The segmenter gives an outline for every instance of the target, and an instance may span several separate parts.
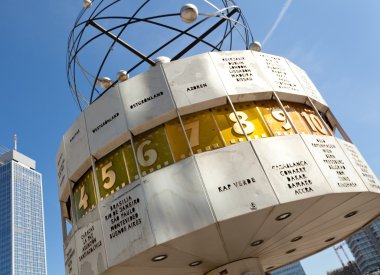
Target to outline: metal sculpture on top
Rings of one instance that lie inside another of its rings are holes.
[[[233,0],[195,0],[190,4],[185,1],[171,0],[160,1],[154,0],[137,1],[133,0],[84,0],[82,9],[69,36],[67,62],[67,75],[70,88],[76,102],[81,111],[118,82],[126,81],[132,74],[136,74],[158,63],[163,63],[178,59],[184,56],[211,51],[219,51],[237,49],[255,49],[260,48],[260,43],[254,42],[252,34],[239,6]],[[119,73],[115,72],[115,68],[119,68]]]

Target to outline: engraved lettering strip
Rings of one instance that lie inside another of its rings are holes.
[[[323,105],[327,107],[327,104],[314,84],[311,80],[306,72],[302,69],[290,61],[288,59],[287,62],[289,65],[291,69],[299,81],[305,92],[307,96],[319,102]]]
[[[226,103],[226,97],[227,93],[208,53],[199,55],[192,56],[162,65],[172,94],[177,107],[181,114],[188,114],[214,107]]]
[[[132,257],[148,249],[154,245],[154,240],[147,214],[141,185],[130,185],[117,192],[117,194],[113,194],[104,199],[100,204],[101,220],[104,233],[105,246],[107,253],[107,257],[109,265],[115,265]]]
[[[357,173],[353,168],[350,162],[336,141],[334,137],[327,137],[307,135],[301,135],[318,165],[335,192],[354,192],[367,191],[367,189]]]
[[[328,184],[303,141],[297,134],[291,136],[273,137],[269,139],[263,139],[252,142],[255,150],[275,192],[281,203],[327,194],[332,192],[330,185]]]
[[[81,274],[88,274],[88,272],[94,272],[94,274],[100,274],[107,269],[106,258],[105,252],[104,245],[103,235],[100,221],[98,220],[88,224],[84,228],[79,228],[75,235],[76,239],[76,246],[79,269],[81,272]]]
[[[265,76],[259,69],[256,60],[252,55],[250,51],[232,51],[230,52],[214,52],[210,53],[216,68],[227,90],[227,93],[233,97],[239,95],[243,98],[251,100],[255,98],[254,94],[271,92],[272,88]]]
[[[375,192],[380,193],[380,182],[362,155],[359,151],[354,144],[336,138],[336,139],[347,156],[353,166],[369,190]]]
[[[306,95],[301,85],[289,66],[287,62],[283,57],[267,54],[262,53],[252,52],[258,63],[260,68],[264,75],[267,75],[270,80],[271,85],[275,91],[299,95]]]

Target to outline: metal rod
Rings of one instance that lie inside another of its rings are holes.
[[[331,111],[330,109],[326,112],[326,116],[328,119],[330,115],[331,120],[329,120],[330,122],[336,124],[331,126],[336,127],[344,139],[344,140],[349,142],[352,143],[352,141],[349,137],[348,135],[344,130],[338,121],[335,116]]]
[[[332,136],[334,136],[334,132],[333,131],[322,116],[321,115],[313,102],[310,97],[307,97],[307,102],[310,104],[314,111],[317,115],[321,121],[323,125],[327,130],[328,133]]]
[[[235,14],[238,10],[236,8],[231,11],[231,12],[227,14],[227,18],[223,18],[218,22],[214,25],[208,30],[200,36],[194,41],[185,48],[174,57],[173,56],[172,60],[176,60],[180,58],[190,50],[194,47],[206,37],[223,23],[230,17]]]
[[[295,125],[292,120],[292,119],[284,107],[282,103],[282,102],[275,91],[274,93],[273,91],[272,98],[274,97],[277,102],[280,106],[281,109],[284,113],[288,121],[291,125],[292,129],[294,130],[296,134],[299,134],[298,130],[295,126]]]
[[[91,21],[90,19],[89,24],[103,33],[133,53],[142,59],[146,62],[153,66],[155,65],[155,62],[141,53],[137,50],[124,41],[117,37],[113,34],[109,32],[105,29],[103,28],[92,20]]]

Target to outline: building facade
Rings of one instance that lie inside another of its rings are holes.
[[[305,275],[304,269],[299,261],[296,262],[278,269],[272,272],[271,271],[271,275]]]
[[[362,274],[367,274],[376,271],[380,270],[380,219],[377,219],[371,224],[369,226],[348,238],[346,241],[351,251],[355,258],[359,268]]]
[[[0,274],[23,275],[46,275],[46,257],[43,203],[42,186],[42,175],[35,170],[35,161],[14,150],[5,153],[0,156],[0,182],[3,191],[0,195]]]

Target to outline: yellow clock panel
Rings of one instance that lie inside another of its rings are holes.
[[[82,176],[74,186],[73,191],[74,200],[77,219],[79,219],[85,215],[89,211],[95,207],[97,203],[96,194],[92,169],[90,169]]]
[[[260,111],[272,133],[273,136],[277,136],[293,134],[296,132],[292,129],[291,125],[288,120],[284,112],[276,101],[271,100],[269,101],[262,101],[256,103]]]
[[[98,185],[99,187],[100,199],[103,200],[103,198],[117,191],[134,180],[133,176],[129,172],[127,169],[126,160],[125,155],[124,157],[123,147],[121,146],[110,153],[98,161],[96,163],[96,173]]]
[[[170,147],[167,140],[164,126],[159,126],[148,131],[138,135],[134,139],[135,151],[142,177],[146,175],[171,164],[175,162],[174,161]]]
[[[210,111],[208,110],[186,115],[181,117],[183,125],[193,153],[195,154],[216,149],[224,146],[219,130],[214,120]],[[167,135],[168,135],[175,159],[182,159],[188,155],[188,145],[178,120],[174,120],[166,124]]]
[[[139,179],[138,170],[136,165],[136,161],[134,155],[131,142],[129,141],[123,145],[122,146],[123,154],[127,169],[129,180],[130,178],[130,182],[132,182],[138,179]]]
[[[303,133],[317,135],[330,135],[324,124],[319,117],[311,107],[302,104],[292,103],[284,103],[289,106],[289,111],[287,110],[291,115],[293,121],[297,120],[302,122],[305,127],[298,131],[299,133]]]
[[[253,139],[264,138],[270,136],[270,132],[263,119],[255,104],[253,103],[238,103],[234,105],[236,112],[236,116],[235,114],[230,106],[228,105],[221,107],[214,108],[212,111],[216,121],[219,127],[227,145],[229,145],[240,142],[246,141],[245,134],[247,135],[249,139]]]

